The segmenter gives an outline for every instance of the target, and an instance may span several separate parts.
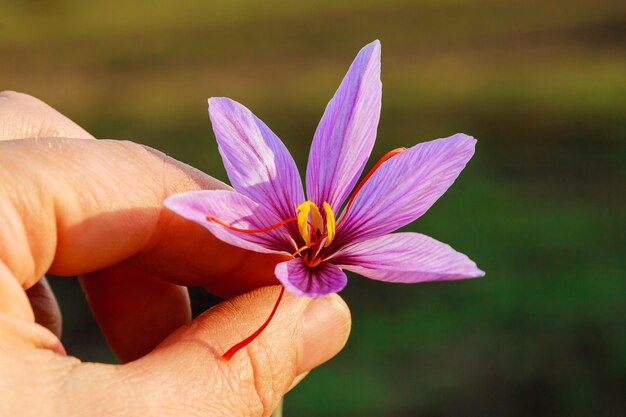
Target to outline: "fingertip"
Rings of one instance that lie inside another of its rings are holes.
[[[346,344],[350,333],[351,325],[351,317],[349,309],[344,300],[336,294],[331,294],[326,296],[314,299],[310,302],[304,311],[302,321],[302,348],[298,368],[298,373],[307,372],[334,357]]]
[[[45,276],[44,276],[33,286],[25,290],[34,313],[36,322],[50,330],[57,338],[61,338],[62,326],[62,317],[59,305],[53,292]]]
[[[221,356],[233,346],[245,339],[261,326],[270,313],[280,292],[280,285],[259,289],[223,302],[200,316],[176,332],[142,360],[132,363],[130,369],[151,380],[164,378],[177,386],[185,386],[184,393],[177,393],[179,399],[190,402],[201,408],[207,405],[203,386],[210,385],[224,387],[219,399],[213,399],[210,405],[214,407],[220,406],[233,412],[229,415],[269,414],[276,406],[281,398],[313,368],[328,360],[338,353],[345,344],[350,331],[350,313],[344,301],[337,294],[314,299],[296,296],[286,293],[267,328],[253,341],[234,355],[230,361],[221,360]],[[240,409],[229,409],[235,403]]]

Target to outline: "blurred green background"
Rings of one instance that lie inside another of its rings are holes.
[[[624,413],[626,377],[625,185],[626,145],[626,4],[621,0],[588,1],[402,0],[374,1],[207,1],[93,2],[73,0],[0,1],[0,88],[24,91],[48,102],[98,137],[130,139],[147,144],[225,180],[206,110],[208,96],[229,96],[247,105],[287,143],[303,172],[316,123],[358,49],[377,37],[383,43],[383,107],[374,159],[390,149],[465,131],[479,139],[476,156],[449,192],[431,210],[410,227],[448,243],[473,258],[488,275],[483,279],[409,286],[389,285],[353,277],[343,295],[353,309],[354,329],[345,351],[308,377],[286,400],[286,416],[615,416]],[[64,341],[69,352],[85,360],[115,361],[99,333],[74,279],[52,279],[65,316]],[[201,311],[211,298],[192,291],[196,311]]]

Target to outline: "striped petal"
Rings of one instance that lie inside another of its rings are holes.
[[[245,230],[261,229],[275,224],[281,221],[274,213],[252,200],[235,192],[220,190],[207,190],[176,194],[166,199],[164,203],[166,207],[180,215],[205,227],[219,239],[229,244],[257,252],[289,254],[290,247],[287,238],[288,234],[278,229],[252,234],[233,231],[207,218],[211,215],[228,225]]]
[[[304,199],[302,184],[296,165],[291,155],[277,136],[259,119],[249,110],[239,103],[227,98],[210,98],[209,103],[209,112],[221,156],[231,183],[235,190],[271,210],[277,216],[282,219],[293,217],[296,208]]]
[[[337,91],[327,107],[314,136],[309,157],[306,182],[309,199],[316,203],[321,208],[324,202],[328,202],[336,213],[359,177],[371,152],[375,139],[380,114],[382,87],[380,79],[380,42],[374,41],[363,48],[355,59]]]
[[[414,233],[398,233],[378,237],[355,244],[345,248],[333,256],[332,261],[341,267],[372,279],[387,282],[414,283],[430,281],[449,280],[478,277],[484,276],[484,272],[477,268],[476,264],[465,255],[456,251],[449,246],[425,235]]]
[[[301,296],[316,297],[341,291],[345,286],[347,282],[347,278],[344,272],[335,265],[328,263],[324,263],[312,268],[306,265],[301,258],[294,258],[292,260],[280,263],[276,266],[275,271],[276,276],[280,282],[284,285],[287,290],[296,295]]]
[[[424,214],[453,183],[474,153],[475,139],[462,133],[451,137],[419,144],[385,161],[366,183],[355,198],[349,211],[340,221],[337,231],[337,237],[334,243],[337,247],[389,233],[412,222]]]

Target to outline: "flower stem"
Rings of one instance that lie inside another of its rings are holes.
[[[281,398],[276,409],[275,410],[271,415],[271,417],[283,417],[283,398]]]

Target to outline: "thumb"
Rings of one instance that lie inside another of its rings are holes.
[[[296,379],[337,354],[346,343],[351,323],[348,307],[339,296],[335,295],[312,299],[285,294],[271,322],[261,335],[227,361],[221,358],[222,354],[255,331],[267,318],[278,296],[280,287],[265,287],[221,303],[171,335],[152,352],[141,359],[123,367],[145,390],[142,397],[161,410],[175,409],[185,415],[230,416],[269,416]]]

